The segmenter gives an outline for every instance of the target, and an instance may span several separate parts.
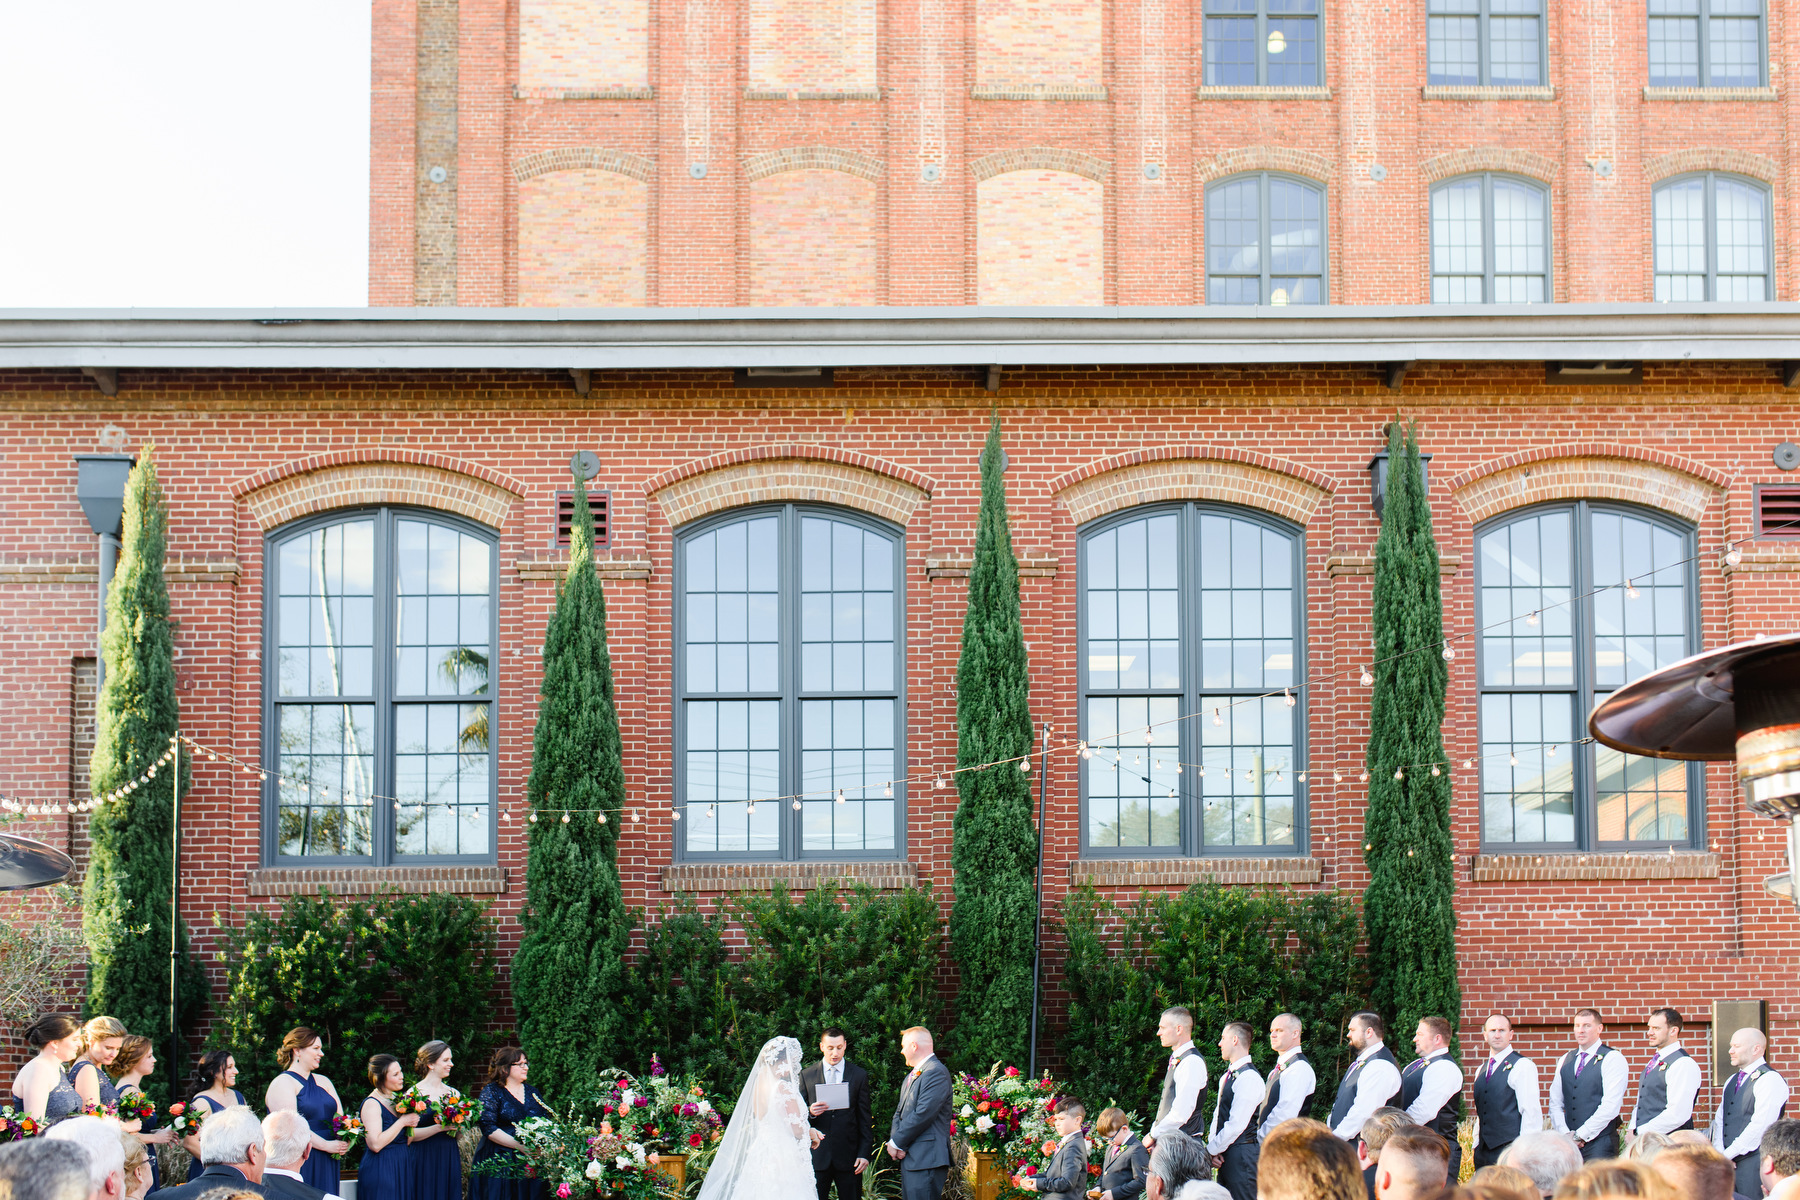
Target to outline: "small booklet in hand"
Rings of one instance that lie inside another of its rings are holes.
[[[849,1083],[838,1083],[836,1084],[821,1084],[817,1086],[816,1101],[827,1105],[828,1109],[847,1109],[849,1105]]]

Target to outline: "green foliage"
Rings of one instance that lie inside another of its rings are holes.
[[[629,1053],[628,952],[634,919],[625,906],[617,865],[616,835],[626,799],[622,754],[607,636],[605,597],[593,564],[594,530],[583,481],[576,477],[569,568],[545,632],[544,669],[527,794],[536,821],[529,825],[523,936],[511,968],[521,1045],[531,1060],[534,1083],[549,1095],[572,1094],[584,1086],[599,1068]]]
[[[347,901],[328,895],[317,898],[292,897],[279,912],[251,911],[238,926],[223,925],[226,998],[211,1040],[234,1055],[241,1073],[240,1090],[259,1104],[263,1088],[280,1070],[274,1054],[287,1030],[302,1024],[319,1031],[325,1047],[322,1069],[351,1107],[364,1089],[367,1060],[376,1052],[400,1057],[410,1076],[416,1048],[435,1038],[449,1042],[457,1063],[453,1076],[465,1088],[479,1081],[492,1045],[486,1028],[495,976],[495,929],[485,906],[456,895],[380,896],[367,901]]]
[[[1450,827],[1450,774],[1432,775],[1430,764],[1447,763],[1441,735],[1448,670],[1442,655],[1443,631],[1439,563],[1414,430],[1396,422],[1390,433],[1388,482],[1381,530],[1376,543],[1371,614],[1375,657],[1367,765],[1371,778],[1363,841],[1370,880],[1363,898],[1373,1007],[1388,1020],[1396,1045],[1406,1045],[1420,1017],[1437,1014],[1457,1026],[1460,1010],[1455,934],[1453,848]]]
[[[0,921],[0,1021],[22,1031],[41,1015],[61,1007],[67,1001],[69,977],[85,962],[87,955],[79,924],[80,912],[74,890],[64,883],[37,892],[35,904],[12,906],[7,918]]]
[[[91,857],[83,885],[83,934],[91,955],[84,1015],[112,1015],[134,1033],[150,1037],[159,1050],[168,1044],[170,1028],[172,841],[176,785],[184,795],[191,781],[184,759],[163,768],[147,785],[96,808],[90,820]],[[170,605],[163,572],[167,543],[168,512],[153,460],[153,447],[145,445],[125,487],[121,552],[107,597],[107,624],[100,644],[105,678],[98,700],[96,745],[90,761],[91,793],[100,797],[145,775],[169,749],[179,724]],[[184,1022],[198,1015],[206,1000],[204,973],[188,954],[188,936],[183,922],[174,935],[180,963],[180,998]],[[148,1079],[146,1091],[160,1103],[168,1101],[166,1075]]]
[[[1147,894],[1128,904],[1115,904],[1087,884],[1071,893],[1064,904],[1061,928],[1068,950],[1063,979],[1070,998],[1064,1044],[1070,1087],[1094,1111],[1107,1102],[1142,1113],[1154,1109],[1167,1054],[1154,1034],[1162,1010],[1184,1004],[1196,1016],[1195,1040],[1216,1079],[1222,1067],[1216,1052],[1217,1033],[1231,1020],[1248,1021],[1258,1033],[1253,1054],[1265,1074],[1275,1058],[1264,1037],[1271,1018],[1287,1010],[1303,1019],[1305,1049],[1319,1076],[1319,1095],[1330,1095],[1349,1060],[1341,1035],[1348,1016],[1362,1006],[1362,964],[1356,953],[1358,922],[1353,901],[1336,892],[1256,891],[1223,887],[1208,880],[1175,895]]]
[[[1032,775],[1009,762],[983,770],[958,770],[959,805],[953,819],[952,862],[955,892],[949,926],[952,952],[960,968],[957,1023],[951,1053],[969,1064],[1027,1063],[1035,945],[1037,835],[1032,822]],[[958,766],[964,768],[1029,754],[1033,746],[1026,655],[1020,611],[1018,575],[1006,516],[999,420],[995,414],[982,456],[982,494],[957,676]]]

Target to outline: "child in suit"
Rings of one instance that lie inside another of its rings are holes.
[[[1048,1200],[1085,1200],[1089,1184],[1087,1143],[1082,1135],[1082,1125],[1085,1115],[1084,1107],[1078,1100],[1067,1098],[1058,1103],[1053,1125],[1062,1140],[1050,1164],[1041,1175],[1021,1181],[1024,1190],[1037,1192]]]

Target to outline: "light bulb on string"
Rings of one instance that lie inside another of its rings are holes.
[[[1465,770],[1471,770],[1474,766],[1474,759],[1465,759],[1463,766]]]
[[[1358,775],[1358,783],[1367,783],[1369,778],[1369,772],[1365,769]]]
[[[945,789],[946,785],[944,778],[940,775],[935,778],[934,785],[934,790],[941,790]]]
[[[1516,752],[1510,752],[1508,756],[1509,758],[1509,765],[1513,767],[1518,767],[1518,760]]]
[[[539,817],[535,811],[529,815],[529,822],[534,824],[538,823]]]
[[[1019,770],[1022,772],[1028,772],[1030,769],[1030,761],[1028,757],[1024,758],[1021,758],[1019,762]]]
[[[756,801],[748,801],[746,809],[746,816],[754,816],[756,807]]]
[[[1080,756],[1084,759],[1092,759],[1094,751],[1085,741],[1079,742],[1079,750]]]
[[[1334,770],[1333,774],[1334,782],[1340,784],[1344,783],[1344,776],[1341,770]]]
[[[1396,781],[1404,780],[1405,776],[1404,767],[1400,768],[1397,768],[1393,776]]]
[[[1204,779],[1206,775],[1206,769],[1203,763],[1197,767],[1197,774],[1199,778]]]
[[[596,823],[599,825],[606,825],[606,818],[604,812],[596,814]]]
[[[1548,747],[1546,753],[1548,758],[1554,758],[1556,753],[1556,746],[1553,744]]]
[[[678,822],[683,818],[683,815],[682,809],[676,808],[671,810],[671,820]]]
[[[1536,627],[1539,623],[1539,614],[1537,610],[1533,610],[1526,616],[1526,622],[1529,626]]]
[[[1630,599],[1637,599],[1639,596],[1639,591],[1632,579],[1628,577],[1625,582],[1625,590],[1626,596]]]
[[[1152,744],[1154,739],[1153,734],[1153,729],[1147,726],[1144,732],[1144,740],[1146,745]]]
[[[629,811],[629,820],[633,823],[640,823],[642,819],[642,815],[639,810],[633,809]]]
[[[1725,560],[1727,564],[1734,567],[1739,565],[1742,560],[1742,550],[1736,545],[1732,545],[1727,551],[1725,555]]]
[[[566,824],[570,823],[570,814],[565,811],[561,816],[561,823]]]
[[[1373,677],[1371,672],[1366,666],[1361,673],[1359,682],[1362,686],[1367,687],[1372,685],[1373,681]]]
[[[800,799],[797,798],[792,801],[792,809],[797,812],[802,810],[802,803]]]
[[[1250,783],[1254,781],[1254,772],[1250,769],[1246,769],[1244,773],[1244,779],[1246,783]]]
[[[1296,775],[1296,781],[1302,784],[1307,783],[1307,773],[1302,772]]]
[[[1289,687],[1284,690],[1284,697],[1285,705],[1290,708],[1295,707],[1297,702]]]
[[[710,802],[707,806],[707,815],[708,819],[713,819],[716,814],[716,805]]]
[[[1438,777],[1442,774],[1440,766],[1435,763],[1431,767],[1430,772],[1433,777]]]
[[[1215,706],[1212,723],[1215,727],[1221,727],[1223,723],[1221,712],[1219,708]]]
[[[1183,766],[1179,761],[1175,765],[1175,771],[1177,775],[1181,775],[1183,772]]]
[[[1453,660],[1455,656],[1455,651],[1453,647],[1446,642],[1443,647],[1441,653],[1443,659],[1447,661]]]
[[[836,790],[834,797],[834,803],[842,805],[847,802],[842,788]]]
[[[890,780],[884,787],[884,798],[892,798],[894,794],[893,788],[893,784]]]

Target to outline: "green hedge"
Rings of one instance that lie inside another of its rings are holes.
[[[1195,1041],[1216,1080],[1222,1067],[1216,1048],[1220,1029],[1231,1020],[1248,1021],[1257,1032],[1254,1060],[1265,1075],[1275,1057],[1265,1038],[1270,1019],[1286,1010],[1304,1020],[1304,1048],[1319,1077],[1317,1098],[1330,1098],[1350,1060],[1342,1035],[1348,1015],[1364,1005],[1364,971],[1357,949],[1359,922],[1354,903],[1338,892],[1247,891],[1205,882],[1173,895],[1147,895],[1122,906],[1103,897],[1090,885],[1074,890],[1065,902],[1061,929],[1067,945],[1063,984],[1070,996],[1064,1043],[1068,1082],[1094,1112],[1101,1103],[1115,1103],[1146,1118],[1154,1113],[1167,1054],[1154,1034],[1163,1009],[1183,1004],[1196,1015]]]

